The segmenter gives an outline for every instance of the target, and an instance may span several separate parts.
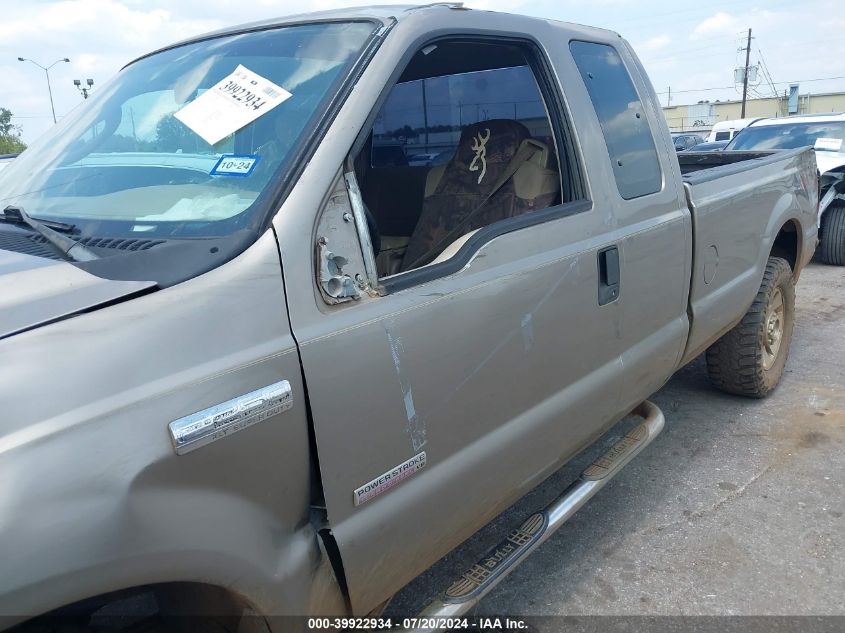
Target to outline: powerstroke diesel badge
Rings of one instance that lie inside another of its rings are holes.
[[[391,489],[402,481],[408,478],[423,468],[426,464],[426,452],[423,451],[399,465],[355,490],[353,494],[354,505],[358,506],[363,504],[375,497]]]
[[[169,424],[169,430],[176,454],[181,455],[267,419],[292,407],[292,394],[289,382],[284,380],[176,420]]]

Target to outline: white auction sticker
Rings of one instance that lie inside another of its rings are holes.
[[[253,72],[242,65],[238,65],[234,72],[176,112],[174,116],[210,144],[214,144],[265,114],[292,96],[290,92]]]
[[[838,138],[830,138],[820,137],[815,140],[814,149],[834,151],[840,151],[842,146],[843,140]]]

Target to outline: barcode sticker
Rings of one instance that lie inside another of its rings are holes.
[[[176,112],[174,116],[207,142],[213,145],[271,110],[292,96],[290,92],[251,71],[241,64],[232,73]]]
[[[815,140],[814,149],[834,151],[840,151],[842,146],[843,140],[838,138],[830,138],[820,137]]]

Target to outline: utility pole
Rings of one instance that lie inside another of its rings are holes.
[[[671,86],[668,87],[667,107],[671,106]]]
[[[748,83],[748,72],[750,60],[750,49],[752,29],[749,27],[747,39],[747,45],[745,49],[746,55],[743,77],[743,87],[741,111],[741,118],[745,118],[746,110],[747,91]]]

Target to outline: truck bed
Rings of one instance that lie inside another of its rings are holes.
[[[691,360],[734,325],[737,319],[750,305],[758,289],[772,241],[784,225],[799,233],[796,237],[802,255],[811,254],[815,244],[814,221],[808,220],[805,231],[790,221],[804,214],[811,219],[815,213],[815,199],[807,189],[812,186],[816,172],[814,152],[810,147],[791,150],[755,152],[724,152],[678,153],[693,226],[693,269],[690,299],[692,323],[684,360]],[[741,310],[727,310],[726,306],[742,306]],[[790,262],[794,269],[804,263]]]
[[[764,158],[779,153],[775,150],[765,150],[763,151],[722,151],[700,152],[683,151],[677,154],[682,174],[686,175],[695,172],[712,169],[716,167],[722,167],[751,160]],[[748,165],[742,165],[741,170],[752,167]]]

